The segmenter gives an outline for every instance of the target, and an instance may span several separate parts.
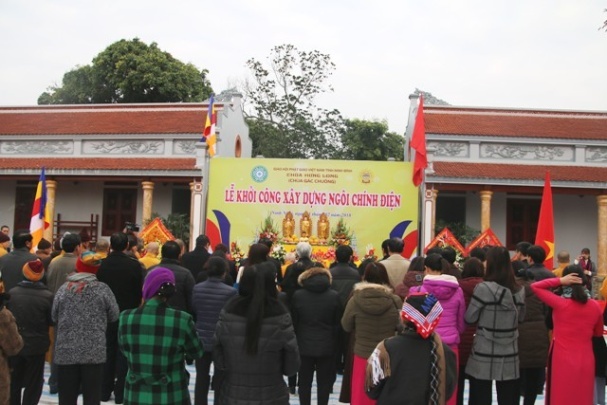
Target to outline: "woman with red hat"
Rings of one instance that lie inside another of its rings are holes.
[[[81,388],[84,404],[99,404],[101,400],[101,380],[106,359],[106,333],[107,323],[118,320],[119,310],[114,295],[107,285],[97,280],[96,274],[101,262],[96,254],[87,251],[77,258],[76,271],[67,276],[67,280],[58,290],[53,301],[52,317],[57,329],[54,360],[58,367],[58,391],[60,404],[76,404]]]

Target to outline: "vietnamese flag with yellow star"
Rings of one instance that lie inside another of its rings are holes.
[[[546,258],[544,262],[544,266],[549,269],[553,269],[554,247],[555,243],[554,226],[553,205],[550,178],[550,173],[546,171],[545,182],[542,197],[535,244],[543,247],[546,252]]]

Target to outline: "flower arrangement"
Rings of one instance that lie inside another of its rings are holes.
[[[311,258],[314,260],[322,263],[328,261],[329,263],[335,261],[335,249],[331,247],[332,248],[329,248],[325,251],[318,251],[313,253]]]
[[[345,245],[349,245],[352,238],[352,234],[348,227],[345,225],[345,221],[341,217],[333,230],[332,229],[331,235],[330,244],[334,246]]]
[[[282,244],[276,244],[272,249],[270,253],[271,257],[277,260],[283,265],[285,261],[286,251]]]
[[[269,214],[264,220],[262,224],[258,233],[258,240],[264,238],[270,239],[273,243],[277,241],[279,230]]]
[[[230,259],[234,261],[237,269],[240,265],[240,263],[244,256],[245,256],[241,249],[236,241],[230,243]]]
[[[378,259],[377,255],[375,255],[375,249],[374,249],[372,244],[368,244],[366,247],[365,252],[366,252],[364,257],[363,260],[371,259],[376,260]]]

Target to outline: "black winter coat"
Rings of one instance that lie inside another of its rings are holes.
[[[204,347],[204,352],[209,352],[213,350],[214,343],[213,338],[219,317],[221,311],[229,299],[236,295],[236,289],[227,285],[219,278],[211,277],[205,281],[194,286],[192,297],[192,305],[196,322],[196,328],[199,337]]]
[[[22,269],[25,263],[38,259],[38,257],[30,252],[26,247],[18,249],[15,249],[0,258],[0,270],[4,283],[5,291],[9,291],[19,283],[24,280]]]
[[[197,279],[198,273],[202,271],[203,267],[210,257],[211,255],[208,251],[203,248],[196,248],[191,251],[184,254],[181,258],[181,262],[182,266],[186,268],[190,271],[192,275],[195,280]]]
[[[338,331],[343,310],[340,301],[338,293],[330,288],[331,284],[331,274],[327,269],[314,268],[306,271],[299,276],[299,283],[303,288],[295,292],[291,304],[291,309],[300,355],[312,357],[324,357],[333,355],[336,350]]]
[[[170,307],[190,313],[193,313],[191,301],[192,299],[192,294],[195,283],[194,278],[188,269],[180,265],[178,260],[164,258],[159,265],[153,267],[148,270],[148,274],[156,268],[160,267],[169,269],[174,273],[176,290],[174,295],[169,299],[167,303]]]
[[[103,260],[97,273],[97,279],[102,282],[108,285],[114,295],[120,311],[136,308],[141,304],[144,273],[141,263],[137,260],[123,252],[119,252],[113,251]]]
[[[351,267],[348,263],[339,263],[331,268],[330,272],[332,279],[331,288],[337,291],[339,296],[342,307],[344,308],[355,284],[362,281],[357,269]]]
[[[225,371],[225,379],[221,388],[222,404],[255,405],[289,405],[289,393],[283,375],[292,376],[299,370],[300,360],[297,343],[290,315],[285,307],[274,298],[267,307],[261,328],[258,353],[254,355],[247,354],[245,349],[246,331],[246,313],[252,298],[238,296],[227,303],[220,316],[215,335],[216,344],[213,350],[215,367]]]
[[[525,291],[525,316],[522,323],[518,325],[519,336],[518,341],[520,368],[542,368],[546,367],[550,343],[546,322],[547,308],[530,287],[531,283],[529,280],[524,283]]]
[[[313,261],[309,258],[301,258],[296,262],[288,266],[285,272],[284,277],[280,285],[282,289],[282,291],[286,293],[287,298],[287,302],[289,306],[292,298],[295,291],[301,288],[298,282],[299,276],[305,271],[313,267],[323,267],[321,264]]]
[[[19,354],[25,356],[45,354],[50,346],[49,332],[49,328],[52,324],[51,312],[53,300],[53,295],[46,285],[40,282],[33,283],[26,281],[22,281],[9,291],[11,298],[7,306],[13,314],[16,320],[19,332],[23,339],[24,345]]]

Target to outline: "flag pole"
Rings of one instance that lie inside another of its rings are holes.
[[[431,230],[426,229],[431,225],[432,221],[427,219],[428,213],[428,196],[426,190],[425,171],[428,165],[426,146],[425,125],[423,107],[423,95],[420,95],[418,105],[415,114],[415,120],[410,144],[411,148],[415,149],[412,182],[418,189],[418,255],[422,254],[428,234],[431,234]],[[409,98],[414,99],[414,95]]]

